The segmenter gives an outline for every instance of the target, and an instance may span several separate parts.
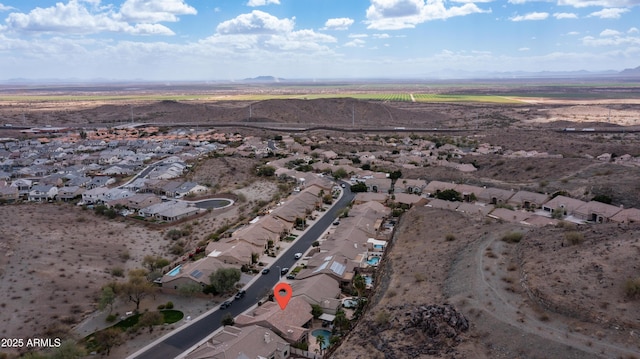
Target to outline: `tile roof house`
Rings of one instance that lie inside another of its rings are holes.
[[[519,208],[528,209],[534,209],[541,208],[542,204],[546,203],[549,199],[549,195],[522,190],[515,193],[507,202],[509,204],[515,206]]]
[[[596,223],[609,222],[613,216],[622,210],[622,208],[596,201],[589,201],[576,209],[574,215],[577,218],[582,220],[596,222]]]
[[[311,305],[318,305],[322,308],[324,313],[335,314],[340,307],[341,301],[338,299],[340,295],[341,291],[339,284],[335,279],[327,275],[320,275],[302,280],[295,280],[291,285],[294,298],[299,297],[303,299]]]
[[[43,201],[52,200],[55,198],[58,193],[58,187],[51,185],[36,185],[32,187],[30,191],[29,190],[28,199],[30,201],[35,201],[39,202]]]
[[[476,195],[478,200],[490,204],[506,204],[510,198],[514,195],[513,191],[496,188],[489,187],[484,189],[480,193]]]
[[[0,183],[0,202],[4,201],[5,202],[12,202],[18,200],[19,196],[19,192],[17,187],[13,187],[9,185],[6,185],[8,184],[4,181]]]
[[[171,270],[166,274],[161,277],[160,282],[162,287],[176,290],[183,286],[196,283],[204,287],[210,283],[209,276],[219,269],[228,267],[229,266],[212,257],[205,257],[194,262],[187,262]]]
[[[565,216],[574,214],[575,210],[585,204],[586,202],[576,199],[569,197],[558,195],[542,205],[542,209],[546,212],[552,213],[555,210],[563,209],[562,215]]]
[[[269,301],[254,309],[239,315],[235,320],[235,325],[239,327],[244,327],[252,325],[258,325],[270,329],[289,343],[303,342],[307,340],[310,324],[313,318],[311,311],[311,306],[304,299],[297,297],[293,297],[283,311],[275,302]]]
[[[240,359],[256,359],[260,358],[279,359],[285,359],[289,358],[290,352],[290,347],[288,343],[271,330],[257,325],[252,325],[241,328],[236,326],[226,326],[219,332],[214,335],[204,343],[188,354],[183,358],[188,359],[223,359],[227,358]]]
[[[611,219],[612,222],[623,223],[636,223],[640,222],[640,209],[632,208],[627,208],[629,209],[624,209],[612,216]]]

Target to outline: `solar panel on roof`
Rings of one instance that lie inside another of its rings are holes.
[[[346,267],[344,264],[336,262],[333,262],[330,267],[331,270],[338,275],[341,276],[343,275],[346,269]]]
[[[203,274],[202,272],[196,269],[196,270],[193,271],[189,274],[193,277],[197,279],[199,279]]]

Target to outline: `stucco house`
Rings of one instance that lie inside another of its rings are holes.
[[[609,222],[613,216],[622,210],[622,208],[596,201],[589,201],[576,209],[574,215],[577,218],[582,220],[589,221],[597,223]]]
[[[219,332],[214,335],[187,355],[184,359],[221,359],[225,358],[244,359],[264,358],[275,359],[287,359],[290,355],[290,347],[289,343],[280,337],[273,331],[267,328],[256,325],[252,325],[241,328],[236,326],[226,326]]]

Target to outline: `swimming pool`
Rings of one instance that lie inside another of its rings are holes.
[[[178,275],[180,273],[181,265],[179,265],[173,269],[169,272],[166,274],[169,276],[173,276],[171,277]]]
[[[375,256],[368,259],[367,262],[368,264],[374,266],[378,265],[379,261],[380,261],[380,257]]]
[[[371,287],[373,283],[373,280],[371,276],[366,275],[362,276],[364,277],[365,281],[367,287]]]
[[[312,336],[316,337],[320,335],[322,335],[324,338],[323,342],[322,349],[325,349],[329,347],[329,341],[331,334],[331,332],[327,330],[323,329],[317,329],[312,331]]]
[[[375,250],[376,249],[382,249],[385,247],[382,245],[377,245],[377,244],[373,246]]]
[[[231,200],[218,198],[219,199],[209,199],[196,202],[193,202],[197,208],[206,209],[214,209],[223,208],[231,205],[234,203]]]
[[[356,299],[348,298],[346,299],[344,299],[342,303],[343,307],[348,308],[355,308],[358,306],[358,302]]]

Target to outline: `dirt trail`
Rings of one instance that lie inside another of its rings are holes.
[[[549,355],[566,358],[611,357],[634,357],[639,351],[613,342],[610,335],[604,335],[602,327],[593,331],[591,336],[574,330],[575,320],[551,313],[544,312],[527,298],[519,283],[519,277],[512,262],[515,257],[515,244],[509,244],[498,239],[500,233],[485,235],[471,247],[460,253],[451,269],[445,288],[454,303],[459,303],[467,313],[475,314],[477,318],[472,318],[479,331],[488,336],[482,340],[486,343],[500,342],[499,334],[502,330],[497,330],[496,325],[507,326],[511,328],[508,340],[502,344],[502,352],[516,354],[524,347],[522,341],[529,341],[540,345],[527,345],[527,351],[535,357],[540,356],[545,357]],[[584,327],[588,327],[588,323],[580,323]],[[608,333],[615,335],[619,333]]]

